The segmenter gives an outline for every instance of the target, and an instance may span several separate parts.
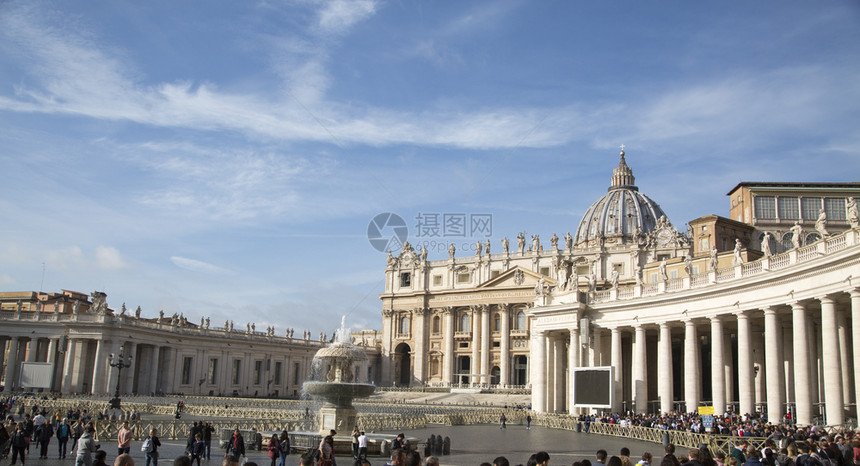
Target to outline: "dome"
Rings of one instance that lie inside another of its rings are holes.
[[[636,234],[644,235],[654,230],[658,219],[665,214],[656,202],[638,191],[632,169],[626,164],[624,152],[622,150],[619,165],[614,169],[609,189],[607,193],[591,205],[580,222],[575,238],[575,244],[584,247],[591,241],[603,239],[626,237],[632,240]]]

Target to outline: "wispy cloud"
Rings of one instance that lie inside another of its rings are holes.
[[[319,20],[318,25],[323,32],[341,34],[345,32],[355,24],[359,22],[373,14],[376,8],[376,2],[371,0],[331,0],[326,2],[319,13]]]
[[[171,256],[170,261],[178,267],[195,272],[211,274],[232,274],[233,272],[229,270],[206,262],[179,256]]]
[[[119,270],[124,268],[128,265],[117,248],[110,246],[101,245],[96,247],[94,255],[96,263],[100,268],[108,270]]]

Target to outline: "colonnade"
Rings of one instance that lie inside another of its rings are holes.
[[[770,422],[779,422],[789,412],[799,424],[808,424],[822,415],[828,425],[842,424],[860,388],[860,335],[860,287],[817,297],[745,310],[738,302],[732,307],[706,315],[653,318],[648,322],[603,327],[597,322],[588,329],[543,329],[533,333],[532,348],[533,407],[540,411],[576,411],[570,400],[573,383],[568,376],[574,367],[610,365],[615,368],[613,411],[632,410],[642,413],[650,412],[695,411],[701,405],[712,405],[716,413],[724,413],[731,408],[742,413],[765,411]],[[591,332],[588,343],[580,343],[579,331]]]

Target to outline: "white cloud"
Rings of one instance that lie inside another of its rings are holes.
[[[0,286],[9,286],[16,285],[17,283],[12,277],[6,274],[0,274]]]
[[[63,270],[70,270],[78,268],[85,268],[87,264],[86,258],[82,250],[79,246],[71,246],[66,248],[55,250],[49,250],[44,252],[44,258],[47,267]]]
[[[232,271],[206,262],[179,256],[171,256],[170,261],[175,265],[179,267],[190,271],[213,274],[232,274]]]
[[[95,254],[96,263],[100,268],[110,270],[117,270],[125,268],[127,265],[125,261],[117,248],[110,246],[101,245],[96,247]]]
[[[355,24],[363,20],[374,13],[376,8],[376,2],[368,0],[332,0],[325,3],[324,7],[319,11],[319,26],[322,31],[331,33],[340,34],[344,33]]]

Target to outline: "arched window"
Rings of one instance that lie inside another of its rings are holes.
[[[527,328],[526,319],[525,313],[521,310],[517,312],[516,317],[516,329],[520,330],[524,330]]]
[[[471,317],[469,313],[464,313],[461,315],[460,322],[460,331],[463,332],[469,332],[470,330]]]
[[[501,319],[500,314],[496,313],[494,316],[493,331],[499,332],[501,329]]]
[[[399,333],[405,335],[409,334],[410,326],[410,320],[409,316],[405,316],[401,318],[400,325]]]
[[[439,316],[438,315],[433,318],[432,331],[435,335],[441,332],[441,320]]]
[[[805,239],[804,244],[807,245],[811,244],[821,239],[821,237],[818,233],[814,232],[808,234]]]

